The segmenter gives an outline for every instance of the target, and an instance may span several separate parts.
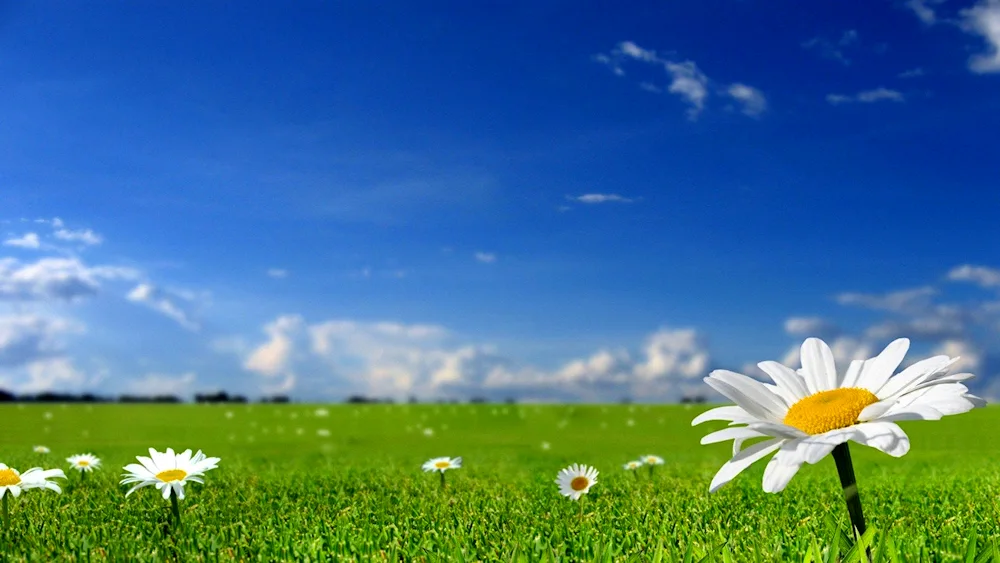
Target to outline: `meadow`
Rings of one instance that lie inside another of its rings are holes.
[[[730,443],[699,446],[700,437],[725,423],[689,424],[707,406],[599,405],[28,405],[1,406],[4,432],[0,461],[23,471],[34,466],[65,469],[62,493],[30,489],[11,502],[11,526],[0,535],[3,560],[56,561],[838,561],[859,560],[862,552],[849,535],[849,522],[833,460],[805,466],[782,494],[761,491],[762,461],[714,494],[707,493],[712,476],[731,455]],[[900,423],[911,439],[912,450],[899,460],[858,444],[851,447],[876,561],[1000,561],[1000,439],[1000,408],[989,407],[938,421]],[[198,449],[222,459],[219,468],[205,473],[205,485],[191,484],[181,505],[182,526],[171,526],[169,504],[150,487],[125,497],[121,468],[151,448]],[[560,496],[553,481],[558,471],[571,463],[587,463],[600,470],[597,484],[579,504]],[[442,490],[437,475],[421,472],[421,463],[436,456],[463,456],[463,468],[446,472],[447,486]],[[102,458],[102,467],[82,481],[64,458],[88,451]],[[665,465],[627,473],[621,466],[645,453],[664,457]],[[31,451],[39,443],[52,449],[47,455]]]

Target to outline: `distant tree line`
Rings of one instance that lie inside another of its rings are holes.
[[[51,403],[178,403],[186,402],[180,396],[168,394],[142,395],[132,394],[123,394],[116,397],[110,396],[101,396],[90,393],[75,394],[71,393],[44,392],[36,394],[25,394],[17,395],[6,390],[0,389],[0,402]],[[223,391],[212,393],[199,393],[194,396],[194,402],[211,404],[218,403],[234,403],[245,404],[250,402],[246,396],[240,395],[230,395]],[[289,397],[285,395],[273,395],[259,398],[259,403],[287,403],[291,402]]]

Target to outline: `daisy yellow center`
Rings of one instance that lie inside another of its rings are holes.
[[[85,467],[90,465],[90,462],[87,460],[78,460],[77,464],[79,465],[77,466]]]
[[[439,469],[442,469],[450,467],[450,462],[446,461],[440,461],[435,463],[435,467]]]
[[[11,486],[20,484],[21,480],[18,474],[11,469],[8,468],[0,470],[0,486]]]
[[[865,388],[841,388],[816,393],[800,400],[790,407],[784,419],[784,424],[794,427],[810,435],[816,435],[855,424],[860,414],[865,407],[878,402],[878,397]]]
[[[184,479],[187,475],[186,471],[179,469],[171,469],[159,473],[155,476],[161,481],[166,482],[178,481]]]
[[[586,489],[589,484],[589,478],[582,476],[578,476],[573,479],[570,483],[570,488],[576,491],[581,491]]]

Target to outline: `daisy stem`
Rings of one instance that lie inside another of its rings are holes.
[[[581,496],[578,501],[579,507],[579,517],[582,522],[583,516],[583,506],[584,498],[585,497]]]
[[[171,500],[171,507],[174,518],[174,524],[179,527],[181,520],[178,501],[177,497],[176,492],[172,492],[170,496]]]
[[[832,452],[836,465],[843,490],[853,528],[854,528],[856,538],[860,538],[866,531],[866,527],[850,454],[848,444],[844,442],[836,446]],[[870,560],[870,550],[868,554]]]
[[[2,511],[4,528],[5,530],[9,529],[9,517],[8,500],[9,494],[2,494]]]
[[[440,471],[440,481],[441,487],[443,490],[446,486],[445,478],[445,474],[444,471]]]

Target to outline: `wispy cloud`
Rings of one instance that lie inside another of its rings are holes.
[[[285,269],[277,268],[271,268],[267,270],[267,275],[272,278],[279,279],[283,279],[289,276],[289,272]]]
[[[986,43],[986,51],[970,58],[968,64],[971,71],[975,73],[991,73],[1000,72],[1000,0],[982,0],[976,5],[960,12],[960,24],[963,29],[970,33],[981,36]]]
[[[859,43],[859,35],[856,30],[851,29],[844,32],[838,41],[834,42],[820,36],[805,41],[800,45],[805,49],[810,50],[814,50],[819,53],[821,57],[839,62],[847,67],[852,62],[843,54],[843,48]]]
[[[741,104],[742,108],[742,113],[752,117],[756,117],[762,114],[767,108],[767,102],[765,97],[761,91],[755,88],[739,83],[733,83],[727,90],[728,95]]]
[[[886,101],[901,102],[905,101],[903,94],[895,90],[888,89],[880,87],[875,89],[860,92],[854,95],[830,94],[826,96],[827,102],[833,105],[837,105],[851,103],[872,103],[882,101]]]
[[[989,288],[1000,287],[1000,269],[996,269],[983,266],[975,266],[966,264],[953,268],[948,274],[947,278],[952,281],[965,281],[974,283],[984,288]]]
[[[696,120],[704,109],[709,93],[710,80],[699,68],[695,62],[690,60],[675,60],[659,55],[656,51],[643,48],[630,41],[622,41],[608,54],[595,55],[592,59],[611,68],[616,75],[624,76],[623,64],[629,61],[645,63],[663,69],[669,77],[669,82],[664,88],[648,80],[641,81],[638,86],[645,91],[656,93],[666,92],[677,96],[689,106],[687,113],[688,119]]]
[[[94,232],[90,229],[75,230],[59,229],[54,232],[54,236],[58,239],[71,242],[79,242],[88,245],[100,245],[103,241],[103,237]]]
[[[186,329],[197,332],[201,327],[180,304],[181,299],[190,301],[189,296],[184,296],[153,285],[148,283],[141,283],[132,290],[126,296],[129,301],[142,304],[155,311],[173,320]]]
[[[476,260],[482,263],[494,263],[497,258],[495,254],[491,253],[481,252],[475,252],[474,256]]]
[[[923,68],[918,67],[901,72],[896,76],[899,78],[904,78],[902,79],[910,78],[914,78],[922,76],[926,74]]]
[[[905,6],[910,10],[925,24],[930,25],[936,23],[937,19],[935,11],[931,6],[942,3],[945,0],[907,0]]]
[[[37,233],[29,232],[20,237],[14,237],[4,240],[3,245],[6,246],[30,249],[39,249],[41,245],[40,239]]]
[[[612,202],[623,203],[631,203],[637,200],[616,194],[604,194],[594,193],[592,194],[586,194],[578,196],[566,196],[567,199],[576,202],[590,204],[595,204]]]

